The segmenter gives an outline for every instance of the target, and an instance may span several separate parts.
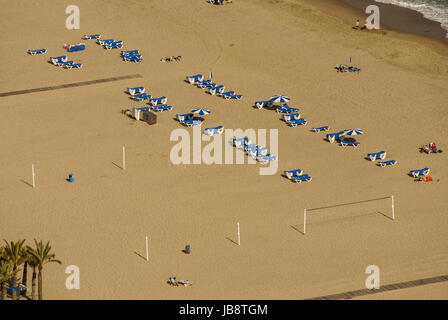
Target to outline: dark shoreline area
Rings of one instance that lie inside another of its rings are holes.
[[[439,40],[448,45],[448,38],[446,38],[447,31],[442,28],[440,23],[427,19],[419,12],[406,8],[390,4],[378,3],[372,0],[337,0],[363,12],[361,13],[359,18],[362,25],[365,14],[365,8],[369,5],[375,5],[379,7],[380,11],[380,26],[396,31],[413,34]],[[353,25],[356,19],[355,17],[354,19]]]

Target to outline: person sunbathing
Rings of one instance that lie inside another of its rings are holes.
[[[168,282],[169,282],[170,285],[177,286],[179,285],[176,279],[176,277],[170,277]]]
[[[177,281],[180,285],[187,286],[191,286],[191,282],[190,284],[189,280],[179,280]]]

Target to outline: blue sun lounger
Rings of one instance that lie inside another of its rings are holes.
[[[272,101],[256,101],[254,105],[259,109],[260,109],[272,103],[270,102]]]
[[[152,106],[152,110],[157,111],[167,111],[172,109],[172,106],[164,104],[160,104],[162,105],[158,105]]]
[[[358,142],[342,141],[340,143],[342,147],[351,146],[356,147],[360,145],[360,143]]]
[[[277,159],[277,155],[267,154],[265,155],[260,155],[256,158],[261,164],[265,164],[271,161],[275,161]]]
[[[139,50],[130,50],[126,51],[122,51],[119,53],[123,56],[127,56],[125,55],[129,56],[136,55],[140,55]]]
[[[245,152],[246,150],[247,152],[252,151],[260,151],[265,150],[264,154],[268,153],[267,152],[267,148],[260,145],[253,144],[247,143],[245,143],[243,147]]]
[[[381,160],[385,159],[386,155],[386,152],[384,151],[379,151],[381,152],[372,153],[368,153],[367,156],[371,161],[374,161],[378,159],[383,159]]]
[[[129,57],[125,56],[124,59],[124,61],[135,62],[141,62],[143,59],[140,57],[135,56],[131,57]]]
[[[56,65],[57,65],[58,62],[63,62],[67,61],[67,56],[60,56],[56,57],[50,57],[50,62],[51,62]]]
[[[299,169],[295,169],[295,170],[284,171],[284,175],[289,179],[292,179],[293,176],[297,176],[302,175],[303,171],[304,170]]]
[[[220,86],[210,87],[206,91],[212,95],[216,95],[215,94],[224,92],[225,88],[225,86],[223,85],[218,85]]]
[[[199,86],[211,83],[211,80],[203,80],[202,81],[198,81],[195,83],[198,87]]]
[[[287,121],[296,120],[300,119],[300,114],[298,113],[294,113],[292,114],[285,114],[281,117],[287,122]]]
[[[136,87],[132,88],[127,88],[127,92],[131,95],[133,95],[140,94],[145,92],[145,87]]]
[[[284,106],[280,107],[279,106],[276,110],[276,112],[283,113],[293,113],[298,111],[300,109],[296,108],[291,108],[285,104]]]
[[[185,114],[176,114],[177,119],[181,122],[187,120],[191,119],[195,116],[194,115],[193,113],[187,113]]]
[[[74,45],[69,45],[68,47],[68,51],[70,52],[81,51],[85,50],[85,44],[81,43],[82,44]]]
[[[334,141],[339,139],[341,135],[342,136],[345,132],[346,131],[341,131],[337,133],[330,133],[326,135],[326,139],[331,143],[335,142]]]
[[[239,100],[242,99],[243,95],[241,94],[229,94],[224,93],[220,94],[226,99],[228,100],[229,99],[235,99]]]
[[[138,101],[142,101],[146,99],[150,99],[151,97],[152,96],[146,93],[141,93],[139,94],[133,95],[132,94],[130,98]]]
[[[198,82],[203,81],[204,78],[202,74],[196,74],[198,75],[188,76],[187,75],[186,79],[190,84],[194,84]]]
[[[329,130],[329,126],[321,126],[323,127],[312,128],[312,131],[317,132],[323,131],[327,131]]]
[[[93,39],[97,39],[101,38],[101,35],[99,34],[94,34],[92,35],[84,35],[83,39],[88,40]]]
[[[46,49],[30,50],[32,49],[28,50],[28,53],[32,55],[38,54],[42,54],[47,52],[47,50]]]
[[[81,63],[77,63],[75,64],[71,64],[63,65],[64,68],[68,69],[77,68],[81,68],[82,66],[82,64]]]
[[[216,126],[218,127],[211,128],[207,128],[204,130],[204,134],[210,136],[214,135],[215,134],[222,134],[224,129],[223,126]]]
[[[236,138],[232,139],[232,142],[235,147],[239,148],[243,148],[247,145],[249,145],[251,141],[248,137],[243,137],[245,138]]]
[[[421,176],[421,175],[425,175],[425,176],[429,174],[430,170],[429,168],[422,168],[424,169],[412,170],[410,171],[410,175],[411,175],[415,178]]]
[[[105,44],[114,42],[114,39],[103,39],[105,40],[98,39],[97,42],[98,44],[103,45]]]
[[[291,179],[292,181],[300,183],[304,181],[307,182],[312,180],[312,178],[307,174],[303,174],[301,175],[293,176]]]
[[[104,48],[107,49],[112,49],[121,48],[123,47],[123,43],[122,41],[118,41],[116,42],[108,43],[103,45]]]
[[[60,67],[62,67],[73,64],[75,62],[73,61],[59,61],[61,62],[57,62],[57,65]]]
[[[388,161],[384,161],[376,163],[378,164],[378,166],[384,167],[390,165],[394,165],[398,162],[395,160],[390,160]]]
[[[210,83],[206,83],[198,84],[198,88],[199,87],[202,89],[204,89],[216,86],[216,83],[214,83],[208,82]]]
[[[307,121],[305,119],[301,118],[300,119],[287,121],[287,124],[292,127],[295,127],[299,125],[306,125],[307,123]]]
[[[189,120],[185,120],[180,123],[184,124],[184,125],[189,127],[191,126],[200,125],[202,122],[202,120],[196,119],[187,119]]]
[[[249,145],[247,149],[248,155],[255,159],[256,158],[259,156],[263,156],[267,154],[267,148],[259,145]]]
[[[167,98],[164,96],[157,98],[153,98],[149,100],[149,103],[154,106],[154,105],[165,104],[167,103]]]

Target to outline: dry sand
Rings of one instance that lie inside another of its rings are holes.
[[[0,92],[5,92],[138,73],[144,78],[74,88],[0,98],[0,216],[0,239],[51,239],[54,251],[64,265],[48,265],[44,271],[44,297],[48,299],[301,299],[364,288],[367,265],[379,265],[383,284],[400,282],[446,274],[448,270],[447,168],[446,154],[428,155],[418,153],[418,145],[434,140],[447,152],[448,47],[441,42],[394,32],[357,32],[350,29],[356,11],[328,1],[235,1],[231,5],[213,6],[203,1],[124,1],[112,0],[80,1],[81,30],[65,29],[65,8],[73,1],[1,1],[0,23],[3,33],[0,70]],[[259,176],[258,165],[173,165],[170,161],[170,132],[181,125],[172,119],[176,113],[184,113],[199,105],[213,110],[203,126],[222,125],[227,128],[279,128],[279,172],[274,176]],[[130,100],[123,90],[136,85],[145,85],[153,96],[165,95],[175,110],[159,114],[156,127],[138,123],[120,114],[121,109],[144,105]],[[288,128],[274,111],[252,109],[253,101],[265,99],[276,93],[287,94],[309,124],[305,127]],[[206,73],[212,66],[215,80],[245,95],[242,101],[228,101],[209,95],[182,81],[187,74]],[[348,149],[323,141],[324,134],[310,133],[311,126],[331,125],[332,132],[354,127],[365,129],[359,148]],[[331,209],[310,216],[307,235],[300,234],[303,209],[391,195],[395,195],[397,219],[391,221],[389,201]],[[103,37],[124,40],[125,50],[140,49],[145,60],[138,64],[121,62],[118,50],[104,50],[92,41],[80,41],[81,35],[99,32]],[[49,57],[64,54],[62,44],[87,42],[87,51],[68,54],[71,59],[85,64],[81,70],[64,70],[46,63]],[[364,159],[365,153],[386,150],[389,158],[398,160],[398,166],[381,168]],[[65,289],[65,266],[78,265],[81,272],[81,290]],[[314,177],[311,183],[294,184],[281,176],[282,170],[301,168]],[[407,171],[428,166],[436,181],[429,184],[414,183]],[[348,63],[349,56],[362,71],[358,74],[337,74],[333,68],[336,63]],[[194,286],[174,289],[165,283],[169,276],[190,280]],[[181,63],[160,63],[160,57],[182,54]],[[145,234],[150,236],[150,262],[144,262],[144,248]],[[47,47],[47,55],[28,56],[26,50]],[[428,297],[431,286],[417,288],[413,297]],[[122,145],[127,149],[126,171],[120,170]],[[32,162],[36,167],[36,189],[30,187]],[[236,222],[241,223],[241,246],[236,246]],[[448,298],[447,285],[443,285],[438,298]],[[185,256],[181,251],[188,242],[193,252]],[[74,185],[65,181],[69,173],[74,173]]]

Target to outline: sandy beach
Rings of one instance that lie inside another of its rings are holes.
[[[0,93],[139,73],[140,78],[0,98],[0,239],[50,240],[61,265],[49,264],[44,270],[45,299],[305,299],[365,288],[366,266],[377,265],[381,272],[381,285],[448,274],[448,169],[446,165],[448,149],[448,45],[442,41],[389,29],[363,32],[350,29],[360,12],[338,1],[286,0],[234,0],[232,4],[214,6],[204,1],[79,0],[81,29],[65,29],[65,9],[72,1],[0,1],[3,9],[0,13],[4,50],[0,51]],[[222,125],[226,128],[278,129],[278,172],[273,175],[259,175],[260,164],[228,165],[174,165],[170,160],[172,130],[183,127],[173,117],[199,106],[212,110],[201,128]],[[174,110],[157,114],[157,124],[150,126],[122,115],[119,111],[146,105],[129,99],[125,88],[143,86],[155,97],[166,96]],[[300,115],[309,122],[306,126],[288,127],[275,111],[253,108],[253,103],[276,94],[284,94],[292,98],[288,106],[300,108]],[[366,296],[367,299],[448,299],[447,282]],[[242,100],[227,100],[207,94],[184,81],[186,76],[201,73],[207,76],[211,67],[215,81],[244,95]],[[346,148],[324,141],[325,133],[312,133],[310,128],[329,125],[331,132],[362,127],[364,134],[356,138],[361,144],[356,148]],[[327,209],[309,215],[306,235],[302,234],[304,209],[390,196],[394,195],[396,220],[391,220],[390,199]],[[82,35],[95,33],[124,42],[124,49],[105,50],[93,40],[81,40]],[[81,69],[66,70],[48,64],[49,57],[65,55],[84,64]],[[365,159],[367,153],[386,150],[388,159],[398,160],[398,165],[382,168]],[[281,176],[284,170],[301,168],[313,177],[312,182],[296,184]],[[66,266],[80,266],[81,289],[66,290]],[[409,170],[430,167],[433,183],[416,183],[408,174]],[[144,59],[141,63],[128,63],[121,60],[119,50],[140,50]],[[444,153],[422,155],[417,148],[433,140]],[[165,283],[170,276],[189,280],[193,286],[178,289]],[[360,73],[336,73],[336,63],[349,64],[362,68]],[[66,53],[63,44],[86,43],[86,51]],[[181,62],[161,63],[161,57],[182,55]],[[47,48],[48,54],[29,56],[26,50]],[[36,167],[36,189],[31,187],[31,163]],[[149,262],[145,261],[145,236],[149,236]],[[126,145],[126,170],[122,170],[122,147]],[[237,246],[237,221],[241,227],[241,245]],[[66,182],[69,172],[74,174],[75,183]],[[181,252],[190,243],[191,255]]]

